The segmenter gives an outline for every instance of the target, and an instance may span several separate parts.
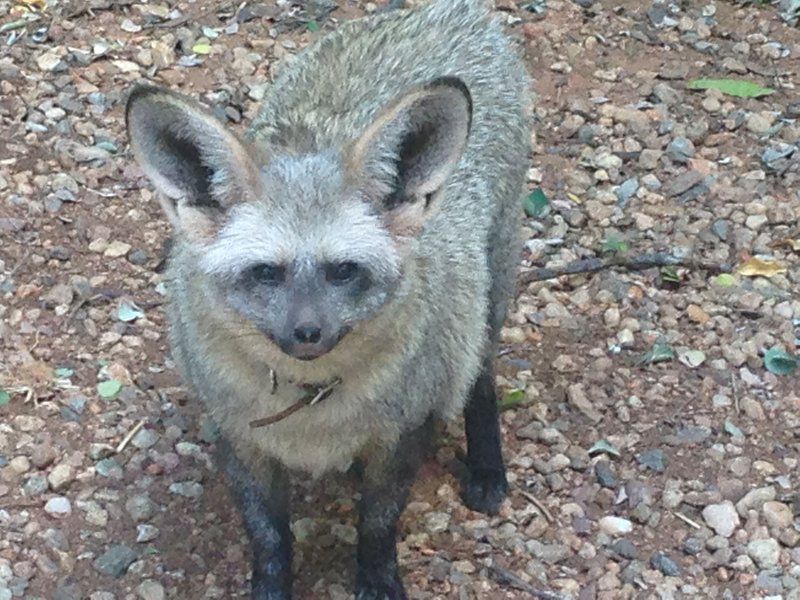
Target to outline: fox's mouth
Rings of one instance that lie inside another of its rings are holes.
[[[344,326],[339,331],[335,337],[327,337],[315,343],[300,343],[290,339],[281,338],[269,332],[265,332],[265,335],[280,348],[283,353],[293,358],[303,361],[311,361],[319,358],[329,353],[338,346],[340,342],[353,328],[349,326]]]
[[[281,347],[282,351],[292,357],[304,361],[310,361],[320,357],[331,351],[335,345],[328,348],[320,347],[316,344],[294,344],[290,347]]]

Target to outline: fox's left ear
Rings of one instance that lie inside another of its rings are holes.
[[[381,212],[385,214],[390,228],[398,235],[414,235],[421,229],[438,192],[443,188],[451,174],[455,171],[466,146],[472,120],[472,101],[468,88],[460,79],[449,77],[438,79],[404,94],[385,107],[354,145],[349,160],[351,170],[359,177]]]
[[[126,107],[126,124],[131,147],[137,161],[156,187],[166,197],[161,205],[179,232],[197,239],[207,238],[214,233],[226,211],[235,204],[245,200],[257,190],[260,182],[257,166],[248,147],[198,103],[180,94],[149,85],[139,85],[130,92]]]

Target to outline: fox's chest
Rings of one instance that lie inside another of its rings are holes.
[[[376,434],[383,437],[386,432],[378,432],[369,405],[369,398],[336,379],[317,385],[298,385],[273,376],[262,382],[258,390],[251,389],[248,394],[236,394],[240,398],[251,398],[225,407],[209,406],[212,416],[228,439],[234,440],[242,460],[254,467],[267,456],[277,459],[289,468],[306,472],[315,477],[334,470],[346,470],[359,453]]]

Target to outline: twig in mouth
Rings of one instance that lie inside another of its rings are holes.
[[[254,420],[249,423],[251,428],[258,428],[273,424],[282,420],[290,416],[302,408],[306,405],[305,401],[301,399],[283,410],[271,416]]]
[[[299,400],[276,414],[268,417],[252,420],[249,425],[252,428],[257,428],[273,424],[282,420],[290,416],[305,406],[312,406],[329,397],[337,386],[341,384],[341,378],[336,378],[327,385],[323,387],[313,386],[305,386],[310,388],[308,393]],[[271,370],[271,379],[274,384],[273,393],[277,386],[277,378],[273,378],[275,372]]]
[[[319,390],[308,402],[308,406],[313,406],[319,402],[329,397],[335,388],[337,386],[341,383],[341,379],[336,378],[329,385]]]

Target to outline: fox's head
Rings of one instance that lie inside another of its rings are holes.
[[[394,296],[403,283],[406,262],[412,258],[414,241],[435,209],[438,196],[461,158],[469,133],[472,110],[470,94],[462,82],[447,77],[408,91],[384,108],[366,128],[343,146],[300,152],[278,145],[257,147],[237,137],[201,106],[182,95],[150,86],[137,86],[130,95],[126,109],[128,134],[136,160],[162,194],[162,204],[183,243],[190,248],[198,266],[218,288],[227,303],[290,356],[308,361],[328,353],[352,329],[375,316]]]

